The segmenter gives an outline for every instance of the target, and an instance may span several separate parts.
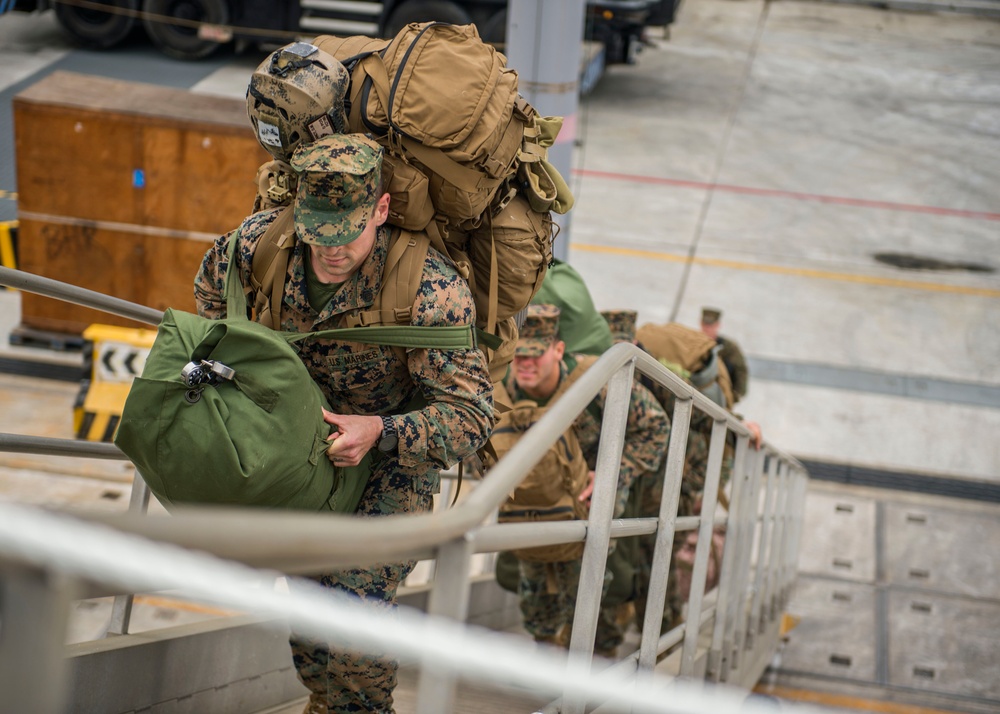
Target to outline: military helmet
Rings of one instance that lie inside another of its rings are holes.
[[[252,74],[246,96],[249,119],[261,144],[275,159],[287,162],[300,142],[308,143],[327,135],[348,132],[345,104],[350,80],[347,70],[337,59],[309,43],[295,42],[271,53]]]

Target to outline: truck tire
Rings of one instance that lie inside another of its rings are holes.
[[[229,8],[226,0],[144,0],[143,8],[144,12],[143,23],[149,37],[161,52],[171,57],[184,60],[194,60],[209,56],[221,46],[219,42],[199,37],[197,28],[193,23],[223,25],[229,22]],[[177,25],[169,23],[163,18],[175,18],[180,21]]]
[[[504,9],[493,14],[479,29],[480,35],[485,42],[500,46],[504,46],[506,37],[507,25],[507,11]]]
[[[137,16],[120,12],[133,13],[138,10],[139,0],[111,0],[101,3],[110,7],[111,11],[107,12],[64,3],[56,3],[54,9],[55,15],[60,25],[68,35],[85,47],[97,49],[108,49],[121,43],[129,34],[137,24]]]
[[[449,0],[409,0],[402,3],[395,8],[387,19],[384,34],[386,38],[392,38],[406,25],[413,22],[438,21],[461,25],[471,23],[471,17],[465,10]]]

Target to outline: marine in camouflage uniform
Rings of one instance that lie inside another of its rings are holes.
[[[375,450],[377,461],[356,513],[363,516],[424,512],[432,509],[432,497],[439,489],[439,472],[482,447],[494,425],[492,389],[484,354],[477,349],[449,351],[413,349],[405,353],[405,363],[391,347],[308,338],[298,343],[301,358],[329,401],[333,412],[325,417],[339,432],[329,451],[334,462],[347,464],[360,457],[393,428],[398,435],[397,449]],[[389,197],[380,191],[381,148],[363,136],[332,136],[297,149],[291,163],[300,174],[294,206],[295,231],[299,239],[289,259],[280,320],[282,331],[308,332],[348,326],[348,319],[371,307],[379,291],[391,232],[385,222]],[[309,712],[392,712],[397,663],[371,653],[352,652],[292,634],[292,655],[299,677],[311,692]],[[264,231],[278,215],[278,209],[251,215],[235,232],[221,238],[208,250],[194,285],[199,314],[211,318],[224,318],[226,309],[223,291],[229,240],[238,240],[235,266],[243,285],[250,285],[251,260]],[[413,308],[411,324],[421,326],[473,325],[475,307],[468,286],[442,256],[431,248],[424,265],[422,279]],[[336,571],[318,577],[323,585],[353,594],[374,605],[392,607],[398,586],[416,565],[412,561]]]
[[[746,395],[748,387],[749,372],[745,357],[738,343],[732,339],[719,334],[722,313],[720,309],[706,307],[702,309],[701,322],[701,329],[705,334],[714,339],[721,347],[719,356],[725,365],[731,381],[734,399],[734,404],[740,400]]]
[[[515,401],[530,399],[544,405],[562,382],[576,369],[585,369],[581,357],[563,354],[564,343],[558,338],[559,308],[551,305],[531,305],[519,336],[512,374],[508,378],[507,387]],[[572,626],[582,559],[563,563],[544,563],[520,562],[519,596],[525,629],[537,639],[566,645]],[[669,435],[669,418],[649,391],[637,382],[633,384],[613,516],[620,517],[625,511],[630,488],[640,474],[654,469],[664,456]],[[590,468],[595,469],[600,437],[600,430],[607,393],[605,387],[575,421],[573,427]],[[594,652],[611,656],[624,638],[624,629],[616,619],[614,609],[601,607]],[[534,377],[549,369],[558,371],[549,373],[554,379],[548,384]],[[610,573],[606,573],[604,594],[610,586]]]
[[[696,502],[704,488],[708,451],[708,435],[711,430],[711,420],[696,409],[692,415],[679,498],[678,517],[694,515]],[[636,571],[635,619],[639,630],[643,626],[656,538],[655,533],[638,536],[637,560],[634,564]],[[635,508],[639,517],[658,517],[663,494],[663,472],[665,464],[661,461],[655,469],[640,474],[634,487]],[[601,313],[609,325],[615,342],[628,342],[643,347],[637,341],[636,331],[637,313],[632,310],[608,310]],[[672,573],[668,580],[664,611],[661,623],[661,634],[680,623],[684,602],[678,587],[677,579]],[[669,389],[643,375],[637,378],[646,386],[669,415],[673,414],[676,397]],[[675,534],[671,559],[671,569],[676,562],[675,556],[683,544],[686,533]]]

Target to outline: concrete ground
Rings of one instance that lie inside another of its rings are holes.
[[[739,411],[762,424],[766,438],[795,455],[821,460],[991,480],[1000,479],[1000,446],[991,436],[1000,428],[1000,202],[994,190],[1000,163],[1000,23],[975,18],[913,14],[814,3],[703,0],[685,3],[668,42],[642,54],[639,66],[613,68],[582,107],[570,262],[582,271],[600,308],[637,308],[641,321],[677,320],[696,326],[702,305],[723,309],[722,333],[735,337],[751,360],[750,390]],[[982,267],[978,270],[909,270],[878,263],[877,253],[894,253]],[[892,388],[913,380],[924,380],[934,399]],[[991,401],[959,401],[968,387]]]

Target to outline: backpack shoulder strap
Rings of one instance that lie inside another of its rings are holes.
[[[580,355],[574,354],[573,356],[576,362],[575,368],[570,372],[566,376],[559,385],[556,391],[550,399],[550,402],[563,394],[597,361],[598,357],[590,355]]]
[[[349,317],[347,321],[348,328],[381,325],[409,325],[413,316],[413,306],[423,278],[423,271],[430,243],[428,236],[424,233],[414,233],[400,229],[393,230],[383,271],[380,290],[371,309]]]
[[[576,366],[559,385],[556,391],[550,399],[550,403],[559,397],[572,387],[575,383],[599,358],[593,355],[586,355],[574,354],[573,356],[576,362]],[[586,406],[586,410],[599,424],[601,421],[602,413],[598,408],[594,399]]]
[[[270,224],[257,244],[252,261],[249,291],[255,292],[254,314],[260,317],[259,321],[273,329],[280,329],[280,316],[289,257],[296,242],[292,208],[288,206],[280,210],[274,221]]]

